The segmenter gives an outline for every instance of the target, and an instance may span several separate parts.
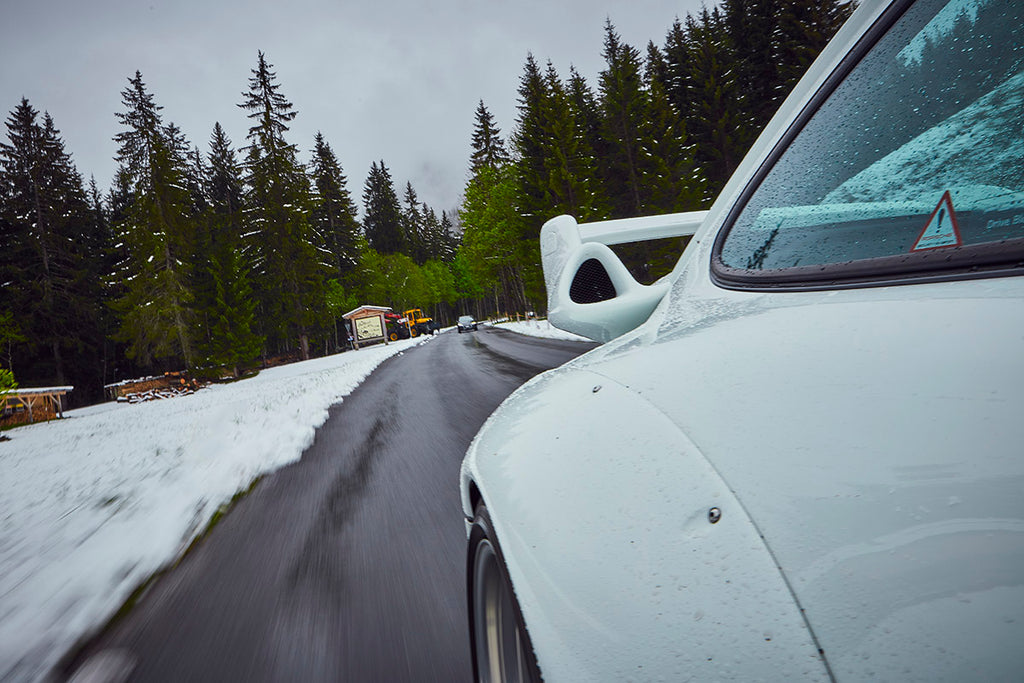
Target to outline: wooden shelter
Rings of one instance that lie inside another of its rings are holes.
[[[387,345],[387,329],[384,314],[393,310],[389,307],[363,305],[341,316],[351,324],[353,348],[358,349],[360,344],[367,344],[382,341]]]
[[[73,389],[73,385],[60,387],[26,388],[13,389],[0,397],[0,417],[4,423],[34,422],[38,420],[47,420],[56,417],[63,417],[63,397]]]

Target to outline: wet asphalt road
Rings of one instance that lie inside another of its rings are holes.
[[[465,573],[465,536],[458,491],[458,474],[462,456],[483,421],[508,394],[532,376],[578,355],[593,345],[524,337],[483,326],[476,333],[447,332],[384,363],[350,396],[334,408],[300,461],[264,478],[179,565],[156,582],[130,614],[85,647],[64,672],[103,673],[87,680],[170,681],[470,681],[471,669],[466,622]]]

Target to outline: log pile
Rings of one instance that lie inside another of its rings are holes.
[[[168,372],[161,376],[154,376],[119,382],[105,387],[110,397],[119,402],[137,403],[191,394],[203,386],[199,381],[189,377],[186,372]]]

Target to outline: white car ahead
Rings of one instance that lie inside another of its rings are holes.
[[[996,681],[1024,678],[1024,149],[1024,4],[1006,0],[865,1],[818,59],[763,133],[710,211],[581,225],[566,215],[547,222],[540,236],[552,323],[607,344],[522,386],[485,423],[465,457],[460,483],[469,536],[467,574],[472,647],[478,679],[567,681],[800,680]],[[607,244],[684,234],[694,235],[671,275],[649,287],[634,282]]]

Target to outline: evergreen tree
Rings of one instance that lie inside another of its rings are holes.
[[[363,196],[364,208],[363,228],[370,247],[382,254],[391,254],[404,251],[408,243],[403,232],[402,215],[390,173],[383,160],[379,164],[372,162],[370,172],[365,184]]]
[[[242,171],[230,142],[220,124],[216,122],[211,138],[207,179],[209,210],[209,236],[205,266],[211,284],[210,299],[206,306],[209,334],[204,350],[207,363],[227,367],[237,378],[240,366],[249,365],[259,354],[264,340],[256,333],[255,302],[252,295],[249,263],[243,248],[242,234],[245,228]]]
[[[446,238],[442,224],[434,209],[423,203],[421,207],[421,214],[423,218],[423,230],[425,254],[425,261],[444,261],[446,254]]]
[[[310,202],[308,181],[303,166],[299,163],[295,146],[286,142],[284,136],[297,113],[290,102],[280,93],[275,71],[260,51],[257,64],[249,81],[249,90],[243,94],[244,100],[239,106],[247,111],[252,124],[249,130],[245,172],[247,214],[250,220],[255,272],[254,283],[264,335],[279,351],[288,351],[296,341],[303,360],[309,357],[309,335],[322,320],[325,311],[323,278],[324,272],[314,246],[307,213]]]
[[[664,48],[661,52],[665,64],[663,82],[669,101],[676,113],[685,119],[689,116],[691,107],[688,99],[692,84],[693,71],[689,64],[690,47],[688,43],[688,36],[681,20],[677,16],[668,32]]]
[[[111,281],[119,258],[114,244],[110,212],[103,199],[94,176],[90,178],[87,196],[89,206],[89,225],[83,240],[85,249],[95,256],[88,261],[92,272],[87,276],[94,283],[98,294],[93,304],[96,308],[99,325],[99,335],[100,353],[99,364],[100,384],[105,385],[114,381],[115,349],[110,338],[117,330],[117,319],[109,303],[115,300],[115,290]]]
[[[515,211],[518,189],[518,179],[512,166],[495,168],[483,167],[467,185],[460,215],[464,230],[460,252],[464,255],[474,282],[486,289],[493,289],[502,310],[523,311],[529,309],[525,280],[531,276],[539,279],[538,268],[539,260],[531,248],[538,240],[526,241],[521,238],[521,226]]]
[[[685,121],[672,107],[666,91],[667,70],[661,52],[651,43],[649,47],[645,76],[647,82],[648,114],[642,128],[642,167],[646,213],[668,213],[700,209],[704,195],[704,183],[695,166],[693,145],[688,144]]]
[[[403,198],[404,205],[402,209],[402,224],[406,242],[405,253],[412,258],[417,265],[422,265],[427,260],[428,242],[424,222],[424,215],[421,209],[417,194],[410,182],[407,182]]]
[[[518,89],[517,116],[516,126],[511,137],[517,160],[515,166],[516,190],[517,194],[515,204],[509,208],[519,216],[519,230],[525,230],[524,226],[534,225],[537,232],[545,220],[557,214],[551,214],[546,190],[547,182],[547,171],[545,165],[545,116],[544,109],[548,94],[543,76],[532,54],[528,54]]]
[[[10,144],[0,144],[0,229],[0,280],[3,284],[3,307],[30,346],[21,349],[21,377],[34,382],[66,384],[73,381],[81,390],[79,395],[93,398],[101,392],[102,373],[96,360],[102,341],[99,317],[101,292],[98,274],[102,268],[103,244],[94,231],[93,218],[81,179],[49,114],[44,114],[40,124],[37,112],[24,97],[6,122]]]
[[[500,130],[494,122],[494,117],[485,106],[481,99],[475,114],[476,118],[471,143],[473,151],[471,155],[471,174],[475,174],[483,166],[495,168],[509,161],[509,157],[500,134]]]
[[[455,231],[455,227],[448,212],[442,211],[439,228],[439,249],[435,255],[435,258],[439,258],[444,262],[450,264],[454,259],[459,246],[460,240]]]
[[[545,133],[543,141],[545,176],[545,196],[551,215],[570,214],[582,220],[592,220],[605,217],[607,210],[600,187],[593,150],[587,144],[583,126],[574,115],[572,103],[553,65],[549,61],[545,74],[546,101],[542,110]],[[528,231],[530,238],[539,237],[539,225]]]
[[[603,159],[607,156],[607,147],[603,136],[601,111],[595,93],[584,77],[577,72],[574,67],[570,67],[570,74],[567,84],[567,95],[571,114],[575,121],[577,130],[581,140],[581,149],[591,156],[590,165],[599,169]]]
[[[319,131],[315,138],[312,167],[313,193],[313,205],[310,219],[315,232],[321,237],[323,247],[329,255],[330,268],[334,277],[344,278],[354,269],[358,261],[358,238],[359,224],[357,218],[357,210],[347,186],[347,180],[335,153]]]
[[[607,155],[604,161],[605,183],[611,202],[613,218],[643,215],[646,211],[644,180],[643,137],[642,132],[648,109],[647,96],[643,88],[639,51],[622,42],[610,21],[605,24],[604,57],[606,65],[599,78],[599,87]]]
[[[755,133],[760,131],[775,112],[785,94],[780,87],[782,79],[779,72],[779,30],[781,1],[777,0],[723,0],[724,21],[736,59],[734,66],[735,74],[740,91],[744,93],[745,107],[749,120],[745,122]],[[707,14],[707,7],[700,14]]]
[[[721,190],[741,160],[756,133],[749,125],[750,115],[744,111],[744,99],[736,79],[735,60],[724,20],[717,8],[711,12],[704,8],[699,17],[687,16],[685,31],[687,50],[678,70],[683,76],[684,92],[676,94],[676,100],[686,101],[684,113],[687,130],[695,143],[695,160],[707,182],[706,199],[711,200]]]
[[[778,72],[781,97],[786,97],[830,39],[852,13],[852,2],[840,0],[789,0],[780,7],[778,27]]]
[[[122,180],[132,197],[118,229],[128,252],[124,268],[124,294],[115,304],[122,318],[117,337],[128,344],[127,354],[143,366],[150,365],[154,359],[173,359],[191,367],[194,361],[193,346],[194,317],[191,307],[193,297],[189,267],[194,251],[194,236],[190,220],[191,199],[184,185],[184,164],[180,155],[182,139],[175,126],[163,127],[156,103],[137,72],[121,95],[125,111],[116,114],[125,129],[114,137],[119,144],[117,159],[123,174]]]

